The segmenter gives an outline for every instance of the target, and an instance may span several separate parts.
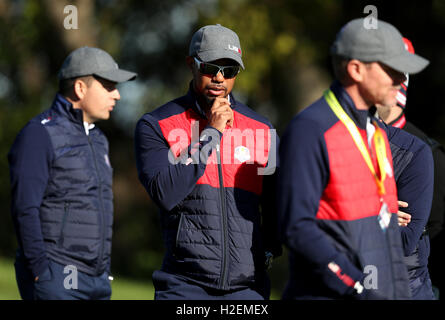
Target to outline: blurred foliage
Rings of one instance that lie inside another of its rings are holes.
[[[31,117],[48,108],[57,89],[57,72],[63,60],[70,51],[83,45],[98,46],[111,53],[122,68],[139,72],[138,80],[119,86],[122,98],[109,121],[98,124],[109,138],[111,160],[114,168],[115,216],[112,263],[113,274],[149,279],[152,272],[161,265],[163,252],[157,209],[137,179],[133,148],[133,132],[136,121],[145,113],[186,92],[191,76],[185,62],[191,36],[202,25],[219,23],[236,31],[240,38],[246,69],[239,74],[234,91],[236,97],[270,119],[280,134],[297,112],[319,97],[332,80],[329,57],[329,48],[339,28],[350,19],[365,16],[362,9],[369,3],[350,0],[325,1],[293,0],[152,0],[148,1],[86,0],[0,0],[0,200],[4,208],[0,217],[0,256],[13,257],[16,243],[9,211],[10,197],[8,168],[6,155],[17,133]],[[443,129],[445,122],[441,93],[443,83],[441,71],[445,69],[445,43],[438,38],[444,29],[445,6],[442,0],[424,1],[408,1],[374,2],[378,10],[378,18],[391,22],[406,36],[413,41],[416,51],[431,60],[431,66],[411,79],[407,109],[408,118],[435,138],[444,142]],[[284,257],[277,260],[272,272],[274,291],[280,292],[286,279],[288,262]],[[76,5],[79,15],[79,30],[66,30],[63,26],[64,16],[63,9],[66,4]]]

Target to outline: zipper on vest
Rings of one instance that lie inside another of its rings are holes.
[[[184,216],[184,214],[182,213],[180,213],[180,217],[179,219],[177,231],[175,241],[175,245],[174,249],[172,253],[173,256],[176,256],[176,254],[178,246],[179,237],[181,230],[183,222]]]
[[[217,157],[218,171],[220,188],[219,193],[220,191],[221,212],[222,218],[222,230],[223,242],[222,267],[219,287],[224,290],[226,289],[227,268],[227,238],[228,240],[227,219],[226,198],[223,180],[223,176],[221,159],[220,150],[220,144],[217,144],[216,147]]]
[[[65,202],[64,205],[64,214],[62,218],[62,223],[61,230],[59,238],[59,242],[58,246],[61,247],[63,247],[64,237],[64,231],[66,223],[67,215],[68,217],[70,203],[69,202]]]
[[[99,227],[100,227],[99,231],[101,239],[101,244],[99,248],[99,253],[98,260],[96,268],[96,274],[98,274],[99,273],[102,262],[104,251],[105,233],[104,228],[104,210],[102,190],[102,184],[99,173],[96,155],[90,136],[88,134],[88,142],[92,151],[92,152],[96,174],[98,180],[99,192],[100,211],[99,216]]]

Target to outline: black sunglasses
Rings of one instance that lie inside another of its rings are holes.
[[[200,61],[195,57],[194,56],[195,62],[200,73],[203,74],[215,76],[220,72],[221,72],[224,78],[229,79],[234,78],[240,71],[240,66],[220,66],[213,64]]]

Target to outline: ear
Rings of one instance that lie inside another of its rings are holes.
[[[348,62],[347,67],[347,72],[350,78],[355,82],[362,82],[364,79],[364,75],[366,71],[366,68],[364,64],[360,61],[355,59],[352,59]]]
[[[78,79],[74,81],[74,92],[78,99],[82,100],[85,96],[87,88],[87,86],[82,80]]]

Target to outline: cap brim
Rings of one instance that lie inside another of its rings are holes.
[[[132,72],[120,69],[114,69],[114,70],[99,72],[94,73],[94,75],[98,76],[107,80],[119,83],[134,80],[137,76],[137,74]]]
[[[415,74],[423,70],[429,64],[429,60],[426,59],[416,54],[412,54],[407,51],[404,54],[381,61],[381,62],[395,70],[404,73]]]
[[[239,64],[243,69],[245,69],[241,57],[236,53],[230,50],[207,50],[205,51],[197,52],[197,56],[204,62],[210,62],[221,59],[229,59],[233,60]]]

